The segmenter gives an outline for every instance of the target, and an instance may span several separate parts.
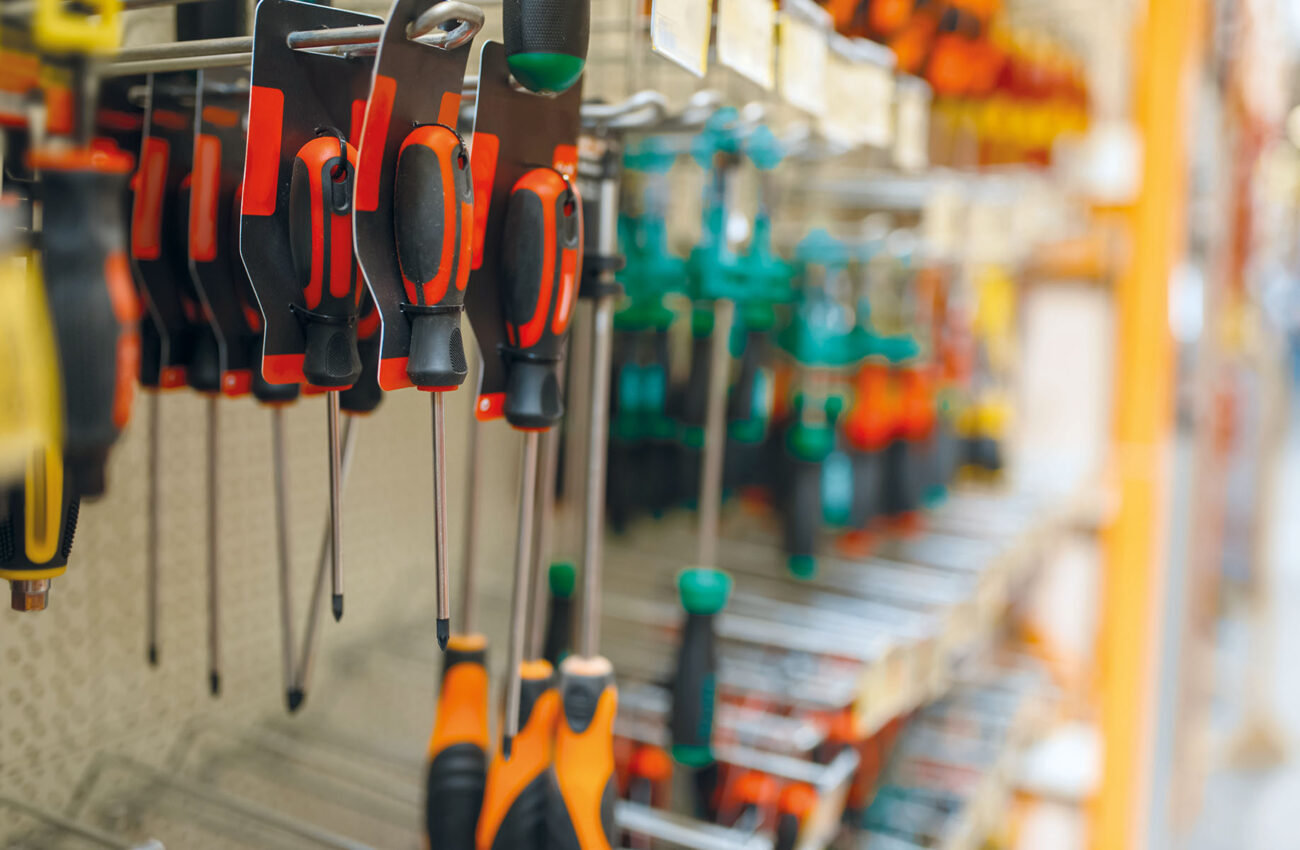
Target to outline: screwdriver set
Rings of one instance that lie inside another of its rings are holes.
[[[430,848],[434,850],[600,850],[642,848],[972,847],[993,828],[1030,712],[1052,689],[1031,660],[1003,661],[1015,640],[1008,613],[1053,544],[1080,520],[1079,481],[1070,474],[1021,476],[1009,443],[1015,318],[1009,275],[985,268],[976,286],[927,244],[924,219],[791,198],[813,172],[854,154],[764,104],[698,85],[636,88],[613,96],[588,43],[601,38],[590,0],[507,0],[497,9],[459,0],[400,0],[363,11],[290,0],[163,0],[40,1],[4,9],[3,77],[3,158],[0,308],[13,316],[12,344],[0,343],[0,381],[19,409],[0,416],[0,570],[23,630],[84,615],[78,564],[131,602],[112,616],[140,658],[101,699],[124,701],[60,770],[66,787],[34,804],[10,738],[0,748],[0,846]],[[145,737],[150,702],[183,691],[187,704]],[[157,44],[122,37],[124,16],[169,30]],[[100,642],[95,616],[76,639]]]

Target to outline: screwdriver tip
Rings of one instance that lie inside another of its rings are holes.
[[[334,594],[332,597],[332,608],[333,616],[336,622],[340,622],[343,615],[343,594]]]
[[[220,696],[221,690],[221,676],[219,672],[213,671],[209,673],[209,684],[211,696],[215,697]]]
[[[502,756],[505,761],[509,761],[511,757],[512,752],[513,736],[507,734],[502,737]]]
[[[148,664],[152,667],[157,667],[159,663],[159,653],[156,645],[149,645],[147,651]]]
[[[301,707],[305,700],[305,694],[303,690],[297,687],[289,689],[286,693],[286,700],[289,713],[294,713]]]
[[[436,623],[436,627],[437,639],[440,649],[445,652],[449,641],[450,631],[449,619],[439,618]]]

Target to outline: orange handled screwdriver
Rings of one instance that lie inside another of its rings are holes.
[[[437,588],[437,640],[445,650],[450,636],[450,603],[446,546],[446,471],[443,393],[459,388],[469,371],[460,326],[470,268],[473,198],[469,154],[461,137],[452,128],[439,124],[416,126],[400,145],[395,175],[394,222],[397,255],[408,302],[402,306],[412,325],[407,373],[414,386],[431,394],[433,428],[435,565]]]
[[[560,690],[562,707],[551,786],[552,797],[547,811],[549,846],[555,850],[608,850],[615,842],[613,807],[617,794],[613,745],[613,725],[618,704],[611,662],[598,654],[608,419],[614,305],[619,291],[613,275],[617,265],[618,157],[609,156],[595,184],[594,251],[593,275],[583,286],[594,295],[589,406],[583,536],[583,582],[577,651],[562,661]]]
[[[343,591],[341,549],[341,456],[339,432],[339,392],[352,386],[362,374],[357,335],[357,322],[361,295],[352,243],[352,209],[357,153],[341,135],[322,134],[304,144],[294,159],[290,196],[290,236],[293,259],[304,294],[305,308],[299,311],[304,327],[305,348],[302,374],[310,385],[327,389],[327,422],[330,463],[330,482],[332,611],[337,622],[343,615]]]

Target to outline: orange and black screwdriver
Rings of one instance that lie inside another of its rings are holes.
[[[445,650],[450,636],[450,601],[446,547],[446,470],[443,396],[464,383],[468,370],[460,328],[470,267],[473,193],[468,151],[457,131],[443,124],[417,125],[401,143],[396,167],[393,216],[397,255],[407,300],[402,308],[412,323],[407,374],[416,388],[431,393],[433,427],[435,564],[437,587],[437,640]]]
[[[362,374],[356,329],[361,295],[352,243],[352,211],[357,153],[341,134],[324,133],[304,144],[294,159],[290,193],[290,236],[293,259],[303,291],[305,307],[299,310],[305,337],[303,376],[310,385],[326,389],[330,487],[332,611],[337,621],[343,616],[343,594],[341,550],[341,462],[339,428],[340,391],[352,386]]]

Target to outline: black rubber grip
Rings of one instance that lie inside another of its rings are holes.
[[[543,653],[543,658],[557,668],[563,657],[571,650],[573,615],[573,597],[563,597],[551,594]]]
[[[473,187],[468,152],[454,131],[438,124],[416,127],[401,147],[396,170],[393,216],[397,255],[410,308],[407,313],[411,326],[407,371],[412,383],[421,388],[447,388],[462,385],[469,371],[463,345],[461,324],[469,262],[468,235],[472,226]],[[450,186],[443,174],[451,173]]]
[[[775,842],[773,850],[794,850],[800,830],[799,818],[795,815],[790,813],[783,813],[778,817]]]
[[[716,652],[713,615],[687,613],[677,657],[672,690],[670,729],[675,758],[686,749],[700,755],[711,748],[716,693]],[[691,765],[701,767],[703,763]]]
[[[129,411],[129,398],[121,398],[134,384],[139,360],[122,361],[118,347],[127,335],[138,335],[138,300],[126,260],[122,197],[127,190],[127,174],[83,169],[50,169],[42,172],[43,217],[41,250],[42,268],[57,345],[63,383],[65,462],[73,489],[85,497],[99,497],[105,490],[105,463]],[[126,320],[117,316],[129,305],[131,314]],[[120,369],[130,369],[131,375],[118,375]]]
[[[361,374],[356,325],[359,297],[355,257],[351,249],[351,214],[355,175],[355,155],[350,146],[333,136],[320,136],[305,144],[293,163],[289,210],[291,251],[302,290],[315,295],[306,298],[306,309],[300,313],[305,343],[303,367],[304,378],[315,386],[341,389],[351,386]],[[337,268],[336,242],[340,239],[347,239],[344,268]],[[334,293],[336,277],[345,281],[344,292]],[[330,156],[319,156],[320,148],[338,149]],[[345,220],[346,228],[336,226]]]
[[[430,840],[430,850],[467,850],[474,847],[474,837],[486,782],[486,756],[482,749],[471,743],[460,743],[445,748],[431,761],[427,775],[425,819],[426,833]]]
[[[358,351],[362,366],[361,374],[352,386],[341,392],[339,398],[341,410],[353,414],[366,414],[374,411],[382,401],[384,393],[378,382],[378,370],[380,342],[377,336],[372,338],[358,341]]]
[[[791,557],[810,558],[815,556],[818,533],[821,527],[822,502],[821,485],[821,464],[798,460],[790,460],[792,480],[786,502],[785,533],[785,553]]]
[[[491,850],[549,850],[547,840],[548,772],[542,771],[518,793],[503,818],[491,843]]]
[[[579,60],[575,70],[581,71],[581,64],[587,56],[590,33],[590,0],[504,0],[502,12],[504,43],[508,59],[517,62],[520,56],[544,54],[554,54]],[[554,84],[547,82],[531,85],[534,90],[545,91],[568,88],[561,80]],[[522,83],[529,85],[528,75],[520,74],[512,61],[512,68]],[[569,74],[561,74],[562,79],[567,79]]]

